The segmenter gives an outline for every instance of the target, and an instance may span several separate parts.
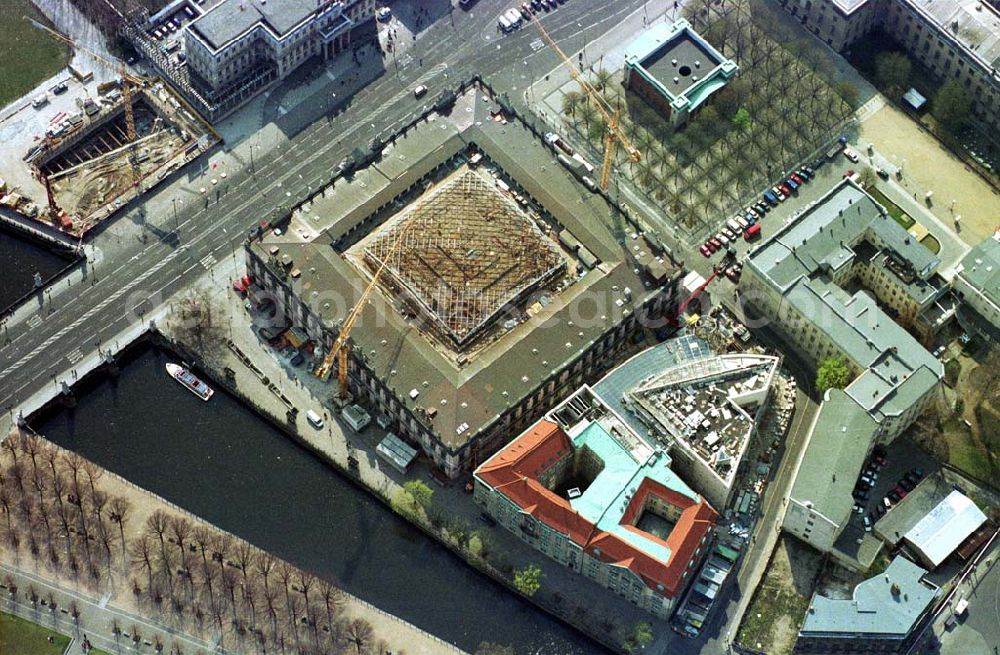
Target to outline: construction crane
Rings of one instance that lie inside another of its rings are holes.
[[[593,100],[598,110],[607,123],[604,138],[604,146],[600,182],[601,190],[608,191],[611,170],[614,162],[618,143],[622,144],[632,161],[637,162],[642,159],[642,153],[630,140],[620,127],[620,112],[618,108],[613,106],[576,68],[572,62],[558,46],[545,30],[536,14],[531,13],[531,19],[537,27],[543,38],[560,59],[572,77],[581,87],[586,95]]]
[[[411,213],[408,220],[401,226],[397,235],[373,276],[363,291],[358,301],[346,317],[331,348],[319,365],[313,371],[315,376],[324,380],[328,379],[335,360],[338,370],[339,396],[342,400],[348,397],[348,354],[347,341],[369,298],[376,287],[384,270],[403,242],[412,225],[416,224]]]
[[[87,54],[117,70],[121,79],[122,92],[124,103],[124,110],[126,122],[126,135],[130,145],[128,158],[130,163],[134,187],[138,190],[141,179],[136,142],[137,136],[134,117],[131,90],[131,85],[141,87],[146,85],[146,79],[128,73],[125,64],[119,61],[115,61],[97,53],[79,44],[68,36],[46,26],[28,16],[21,17],[37,28],[47,33],[55,39]]]
[[[722,259],[713,267],[713,271],[708,278],[688,295],[678,306],[675,312],[668,317],[668,325],[673,329],[679,328],[679,317],[683,315],[689,305],[701,296],[705,290],[717,276],[725,271],[735,260],[735,252],[728,248]]]

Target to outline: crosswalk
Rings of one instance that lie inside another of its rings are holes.
[[[41,326],[42,322],[43,322],[41,316],[37,314],[30,317],[27,321],[27,325],[32,329],[36,329]]]
[[[76,364],[79,360],[83,358],[83,355],[79,348],[77,348],[67,354],[67,358],[71,364]]]
[[[213,265],[217,263],[216,257],[211,253],[210,253],[204,257],[200,260],[200,264],[206,269],[210,269]]]
[[[534,53],[540,50],[545,47],[544,41],[540,38],[538,38],[532,41],[531,41],[529,45]]]

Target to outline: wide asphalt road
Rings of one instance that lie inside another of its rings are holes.
[[[516,102],[520,100],[524,71],[541,76],[559,64],[555,54],[541,46],[538,32],[530,25],[511,35],[502,36],[495,31],[496,17],[512,4],[498,0],[480,0],[470,12],[448,11],[446,2],[428,3],[435,20],[410,46],[412,57],[388,58],[384,72],[352,97],[337,98],[335,107],[319,107],[321,114],[269,152],[264,144],[255,147],[253,174],[249,166],[231,173],[226,183],[178,209],[174,218],[169,197],[178,195],[183,180],[165,186],[113,221],[133,220],[147,235],[147,239],[122,242],[112,229],[102,230],[91,242],[104,256],[87,274],[86,282],[44,299],[38,312],[7,326],[0,347],[0,412],[9,421],[25,398],[65,377],[75,363],[189,285],[216,261],[239,254],[240,241],[257,218],[288,210],[332,177],[337,164],[356,146],[365,146],[374,136],[400,124],[416,110],[409,88],[418,80],[433,88],[453,86],[477,73]],[[642,10],[643,0],[569,0],[556,11],[542,16],[543,25],[564,51],[572,53],[634,11]],[[293,111],[305,113],[316,103],[305,103]],[[280,120],[288,122],[297,116],[281,114]]]

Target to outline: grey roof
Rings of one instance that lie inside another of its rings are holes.
[[[295,268],[302,272],[294,288],[326,325],[337,325],[362,292],[367,281],[333,248],[335,243],[378,207],[389,204],[430,169],[465,150],[474,142],[548,211],[601,261],[565,292],[549,294],[553,300],[537,314],[479,350],[467,363],[459,367],[399,313],[385,293],[373,293],[350,338],[369,366],[410,409],[435,410],[428,424],[451,449],[459,448],[589,347],[653,294],[631,256],[611,232],[611,208],[601,197],[587,190],[560,165],[550,151],[514,120],[504,124],[491,120],[487,104],[479,101],[480,90],[474,87],[459,99],[450,115],[418,124],[366,173],[356,173],[354,183],[338,178],[332,193],[312,203],[309,215],[319,214],[319,228],[332,223],[326,233],[310,243],[290,243],[301,240],[293,233],[251,244],[267,262],[267,249],[277,240],[282,251],[292,253]],[[351,201],[340,207],[333,201],[339,193]],[[372,182],[346,191],[360,180]],[[631,303],[623,295],[626,288],[632,291]],[[600,314],[594,315],[596,301]]]
[[[839,522],[847,517],[854,502],[851,494],[858,472],[862,466],[876,432],[877,425],[872,417],[842,390],[829,389],[821,406],[805,453],[791,492],[791,497],[801,502],[810,502],[815,511],[832,520]]]
[[[996,66],[1000,65],[1000,12],[988,2],[978,2],[971,0],[944,2],[933,2],[906,0],[910,6],[928,16],[937,23],[939,31],[957,40],[973,54],[985,61],[989,65]]]
[[[998,231],[971,249],[963,259],[958,274],[972,286],[984,294],[989,301],[1000,307],[1000,229]]]
[[[870,255],[875,247],[885,256],[910,262],[916,274],[912,281],[897,278],[899,288],[933,285],[920,279],[933,274],[939,260],[886,214],[875,201],[850,181],[844,181],[749,255],[748,266],[804,316],[816,317],[815,326],[826,334],[863,373],[846,390],[848,395],[879,420],[902,414],[943,378],[943,365],[910,334],[883,311],[873,297],[863,290],[850,294],[829,279],[854,262],[856,249]]]
[[[928,572],[901,556],[896,556],[882,574],[859,583],[854,590],[852,600],[835,600],[814,594],[800,632],[804,636],[835,636],[841,633],[853,636],[866,635],[884,638],[904,638],[932,603],[938,592],[938,587],[923,578]]]
[[[209,44],[218,49],[258,24],[266,28],[279,38],[287,34],[297,25],[316,11],[317,5],[316,0],[224,0],[192,22],[189,27],[197,31]]]
[[[953,491],[911,528],[903,538],[935,567],[945,560],[961,543],[981,526],[988,519],[972,500],[957,490]]]

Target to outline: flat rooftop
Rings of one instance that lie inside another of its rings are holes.
[[[675,96],[679,96],[718,65],[721,61],[716,55],[697,40],[687,31],[680,31],[638,63]]]
[[[765,355],[735,354],[712,356],[678,364],[657,374],[632,390],[627,397],[629,405],[646,420],[652,432],[665,433],[685,444],[723,480],[731,480],[754,426],[756,410],[767,396],[779,363],[778,357]]]
[[[315,0],[223,0],[190,23],[188,29],[193,30],[214,48],[218,49],[258,25],[269,31],[277,38],[285,36],[297,25],[316,13],[319,3]]]
[[[1000,68],[1000,12],[988,2],[980,0],[949,0],[944,2],[923,0],[903,0],[932,18],[938,25],[941,31],[960,41],[963,45],[991,66]]]
[[[994,305],[1000,306],[1000,228],[995,233],[971,249],[963,259],[957,273],[963,277],[972,287],[978,289]]]
[[[554,288],[539,289],[522,303],[505,305],[490,339],[476,344],[474,353],[456,351],[429,337],[425,318],[412,310],[405,295],[385,289],[372,293],[350,338],[373,372],[449,447],[459,448],[568,363],[572,362],[659,290],[627,247],[617,240],[612,206],[587,189],[559,164],[551,150],[516,121],[496,121],[494,103],[482,100],[483,90],[474,86],[461,95],[448,115],[433,115],[385,150],[383,158],[347,179],[341,178],[295,210],[288,230],[279,236],[269,233],[249,246],[266,262],[287,256],[291,290],[312,308],[323,324],[335,328],[358,299],[371,277],[350,260],[352,247],[376,233],[433,187],[447,185],[450,176],[467,164],[472,152],[484,154],[478,174],[504,182],[506,199],[490,199],[509,209],[509,197],[517,204],[519,232],[503,235],[505,244],[492,246],[493,252],[516,252],[522,233],[547,247],[564,230],[592,256],[585,263],[578,252],[561,251],[572,277],[563,276]],[[449,246],[448,252],[486,263],[458,244]]]

